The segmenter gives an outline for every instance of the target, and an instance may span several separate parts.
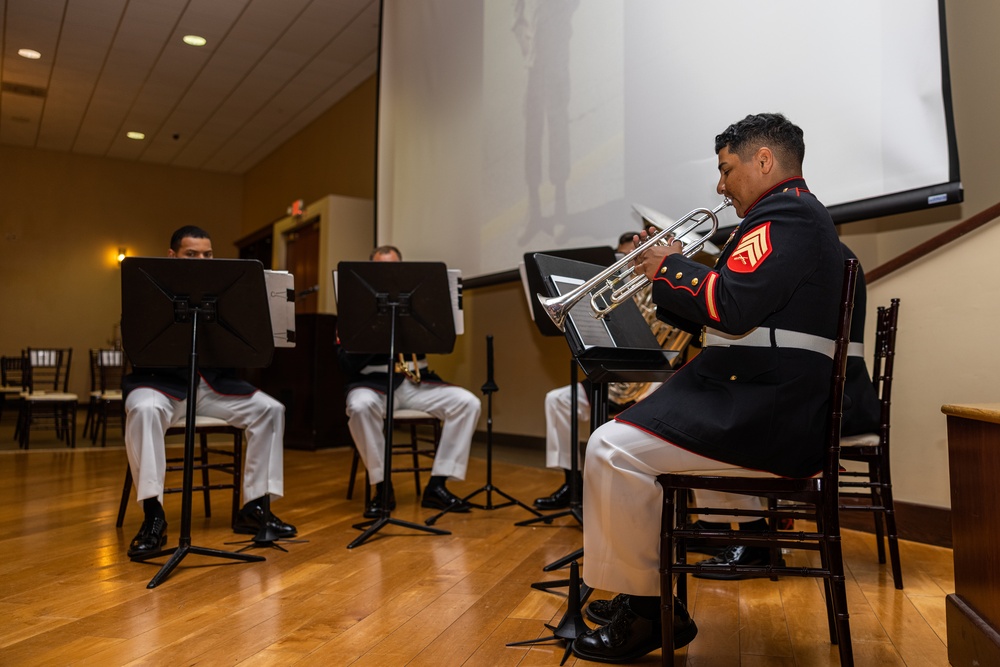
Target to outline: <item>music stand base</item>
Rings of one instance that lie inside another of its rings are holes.
[[[406,521],[394,518],[387,514],[376,519],[353,525],[354,529],[364,530],[363,534],[358,537],[347,545],[348,550],[362,544],[372,535],[386,525],[394,525],[413,529],[439,535],[451,535],[450,531],[429,527]]]
[[[180,544],[179,546],[146,555],[130,558],[134,562],[144,562],[155,557],[166,555],[170,555],[169,559],[154,576],[147,585],[148,590],[154,588],[164,581],[188,553],[240,561],[245,562],[255,562],[266,561],[264,557],[185,544]]]
[[[552,636],[531,640],[510,643],[506,646],[523,646],[557,640],[562,640],[566,642],[566,649],[562,660],[560,664],[564,664],[572,649],[572,641],[591,628],[585,623],[581,610],[581,582],[579,576],[579,565],[574,561],[571,565],[571,569],[568,592],[567,609],[559,624],[554,627],[548,624],[545,626],[553,631]]]

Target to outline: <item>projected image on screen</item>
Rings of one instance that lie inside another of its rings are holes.
[[[695,208],[719,205],[714,136],[749,113],[782,112],[805,130],[804,177],[839,223],[961,200],[949,99],[940,0],[846,0],[835,3],[804,3],[791,0],[723,0],[679,4],[660,0],[386,0],[384,5],[379,117],[378,238],[405,247],[410,258],[444,261],[470,278],[513,269],[526,251],[613,244],[621,232],[641,226],[634,203],[676,219]],[[719,217],[722,230],[740,222],[730,208]]]

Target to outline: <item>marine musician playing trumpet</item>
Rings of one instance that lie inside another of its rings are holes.
[[[395,509],[395,500],[390,480],[385,473],[384,448],[384,423],[386,411],[386,389],[390,362],[394,365],[394,409],[415,409],[429,413],[443,422],[440,441],[435,455],[430,478],[424,490],[421,502],[422,507],[442,510],[448,508],[453,512],[469,512],[471,506],[451,492],[445,485],[448,478],[464,480],[474,431],[481,411],[481,401],[468,390],[447,383],[427,367],[427,360],[423,354],[400,355],[390,360],[388,355],[349,353],[340,348],[338,354],[340,364],[346,375],[346,410],[350,432],[368,472],[370,482],[376,486],[376,491],[364,512],[364,518],[377,518],[381,515],[382,483],[389,483],[389,509]],[[371,253],[369,259],[378,262],[398,262],[402,260],[400,251],[395,246],[380,246]]]
[[[607,624],[584,633],[572,643],[576,656],[599,662],[629,662],[660,647],[658,548],[662,493],[655,480],[659,473],[745,468],[788,477],[810,477],[822,469],[832,351],[843,274],[844,254],[830,214],[809,190],[802,175],[803,131],[780,114],[751,115],[733,124],[715,138],[719,194],[730,199],[742,222],[732,233],[713,269],[685,257],[680,242],[648,246],[634,258],[635,267],[652,285],[652,299],[659,317],[688,331],[703,330],[703,350],[649,396],[598,428],[588,440],[584,478],[584,580],[590,587],[622,593],[607,608]],[[675,602],[674,645],[680,648],[694,639],[698,629],[685,610]]]

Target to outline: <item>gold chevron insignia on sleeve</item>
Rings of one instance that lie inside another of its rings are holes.
[[[753,229],[742,237],[727,261],[727,269],[739,273],[752,273],[768,257],[772,249],[769,236],[770,221]]]

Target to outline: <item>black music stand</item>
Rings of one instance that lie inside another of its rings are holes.
[[[264,367],[270,363],[273,352],[273,339],[262,266],[257,260],[179,260],[175,258],[137,258],[124,259],[121,266],[122,288],[122,336],[124,349],[134,367],[188,367],[189,374],[184,451],[181,530],[178,546],[131,558],[140,562],[162,555],[172,555],[146,587],[153,588],[160,584],[188,553],[249,562],[264,561],[263,557],[195,546],[191,542],[191,520],[194,444],[198,380],[200,367]]]
[[[570,309],[566,320],[564,333],[574,360],[571,371],[574,406],[576,395],[576,365],[583,369],[591,383],[591,432],[607,420],[607,383],[614,381],[649,381],[666,379],[673,372],[670,363],[677,352],[662,350],[633,299],[623,302],[601,321],[594,317],[588,296],[584,296]],[[566,293],[598,274],[605,266],[535,252],[532,260],[545,288],[540,294],[550,297]],[[592,590],[575,574],[583,549],[578,550],[544,567],[544,572],[558,569],[569,563],[571,567],[571,579],[532,583],[533,588],[544,590],[568,585],[568,608],[552,638],[567,639],[572,632],[583,632],[577,619],[580,615],[580,606]],[[576,482],[578,454],[578,436],[574,409],[571,432],[574,449],[571,461],[573,475],[570,509],[561,513],[546,515],[548,519],[569,514],[582,524],[582,506]],[[526,525],[537,521],[532,519],[515,525]],[[545,639],[519,643],[535,643]]]
[[[494,510],[516,505],[539,517],[543,515],[492,484],[492,395],[500,389],[494,381],[493,344],[493,335],[487,335],[487,379],[480,389],[487,397],[487,433],[486,450],[487,454],[486,475],[486,484],[463,498],[467,502],[476,496],[482,493],[486,494],[485,504],[469,503],[472,507],[485,510]],[[426,525],[433,525],[441,516],[450,511],[455,505],[451,505],[425,521]],[[506,498],[505,502],[494,504],[492,496],[493,492]]]
[[[355,353],[388,354],[388,378],[386,390],[386,404],[384,460],[381,512],[378,518],[354,525],[365,532],[347,545],[349,549],[360,545],[388,523],[439,535],[449,535],[447,531],[393,518],[389,506],[389,490],[391,478],[391,451],[394,403],[394,362],[397,352],[449,353],[453,350],[456,337],[446,265],[439,262],[340,262],[338,266],[338,335],[345,351]]]
[[[583,263],[592,264],[597,267],[592,274],[616,261],[615,251],[609,246],[597,246],[526,253],[524,257],[525,275],[532,318],[541,334],[545,336],[563,336],[564,332],[553,323],[534,294],[551,294],[552,287],[547,281],[548,275],[543,273],[538,260],[539,256],[556,257]],[[570,496],[570,504],[567,509],[518,522],[514,525],[521,526],[531,525],[540,521],[550,525],[554,519],[571,516],[582,524],[581,490],[578,483],[579,463],[579,434],[576,408],[578,404],[578,386],[577,363],[575,357],[571,361],[570,378],[572,414],[570,437],[573,448],[571,457]],[[567,563],[563,562],[557,567],[561,567]]]

